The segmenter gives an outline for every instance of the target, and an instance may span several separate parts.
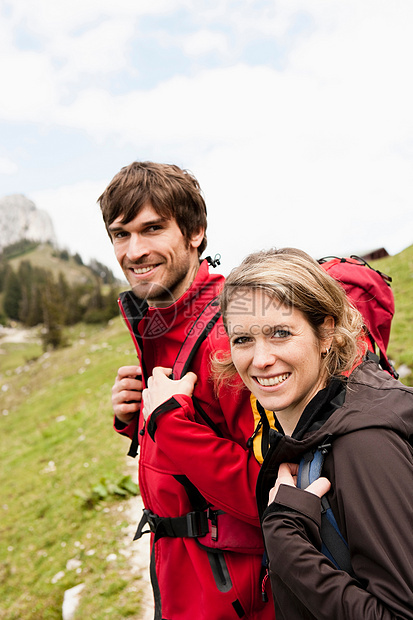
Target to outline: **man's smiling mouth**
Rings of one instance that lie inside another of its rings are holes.
[[[135,274],[140,275],[148,272],[154,269],[157,265],[152,265],[148,266],[144,266],[139,268],[132,268],[132,270]]]

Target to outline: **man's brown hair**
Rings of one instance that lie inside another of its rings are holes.
[[[123,224],[127,224],[135,218],[145,203],[149,202],[157,213],[161,216],[169,219],[174,218],[184,237],[188,242],[194,234],[207,227],[206,207],[198,181],[191,173],[174,165],[149,162],[134,162],[119,171],[98,199],[107,231],[114,220],[120,217]],[[205,249],[207,244],[206,233],[198,249],[199,256]]]

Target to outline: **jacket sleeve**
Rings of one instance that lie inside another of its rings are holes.
[[[319,530],[321,509],[319,498],[303,490],[281,485],[274,502],[264,512],[263,527],[275,599],[282,605],[283,596],[296,598],[296,607],[304,606],[319,620],[347,620],[357,618],[365,620],[413,620],[413,557],[411,520],[412,510],[411,494],[406,486],[412,479],[412,461],[408,445],[397,434],[381,429],[369,429],[347,435],[335,441],[333,449],[335,477],[332,481],[335,500],[331,502],[341,530],[348,542],[356,580],[343,571],[337,570],[320,551],[321,543]]]
[[[129,438],[132,439],[134,435],[138,419],[139,414],[137,414],[128,425],[122,422],[115,416],[113,422],[113,427],[116,432]]]
[[[213,506],[253,525],[259,526],[259,520],[255,497],[255,488],[259,470],[259,464],[248,450],[235,441],[218,436],[209,426],[200,423],[197,419],[191,398],[184,395],[176,395],[173,400],[177,406],[171,409],[167,407],[159,415],[159,409],[154,413],[158,414],[156,418],[156,432],[152,432],[153,439],[183,475],[187,477]],[[149,429],[154,426],[149,417]]]

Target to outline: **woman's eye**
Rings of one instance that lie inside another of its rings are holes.
[[[233,339],[231,343],[232,345],[232,346],[245,344],[246,343],[250,341],[250,338],[246,336],[241,336]]]
[[[273,334],[273,337],[283,339],[281,338],[286,338],[290,336],[291,334],[292,333],[288,330],[284,329],[276,329]]]

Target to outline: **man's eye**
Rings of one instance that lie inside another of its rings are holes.
[[[112,233],[113,238],[116,239],[121,239],[127,236],[128,233],[125,231],[119,231]]]

